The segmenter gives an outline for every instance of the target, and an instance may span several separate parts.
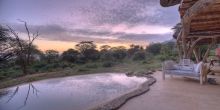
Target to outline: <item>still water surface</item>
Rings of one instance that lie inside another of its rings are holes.
[[[76,76],[61,78],[51,79],[39,81],[28,84],[21,85],[14,87],[0,90],[0,110],[85,110],[95,106],[99,104],[104,103],[121,95],[137,88],[137,87],[148,79],[141,77],[129,77],[124,74],[114,73],[103,73],[101,74],[96,74]]]

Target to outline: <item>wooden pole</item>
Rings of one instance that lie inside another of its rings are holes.
[[[200,61],[198,52],[198,48],[196,46],[193,51],[194,55],[196,59],[197,64],[199,61]]]

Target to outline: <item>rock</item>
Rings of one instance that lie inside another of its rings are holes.
[[[146,75],[150,75],[154,73],[153,71],[150,71],[146,72]]]
[[[126,75],[129,76],[133,76],[134,74],[133,70],[132,72],[127,72]]]
[[[208,78],[207,82],[212,85],[218,85],[218,83],[217,83],[215,78]]]

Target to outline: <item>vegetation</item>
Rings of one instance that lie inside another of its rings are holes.
[[[1,45],[0,64],[0,80],[6,83],[2,84],[3,88],[8,85],[14,84],[52,77],[66,76],[71,75],[92,73],[103,72],[112,72],[147,71],[157,69],[161,66],[161,61],[169,59],[177,59],[177,53],[174,42],[160,43],[153,43],[145,48],[139,45],[132,45],[128,48],[121,46],[116,47],[112,47],[108,45],[103,45],[98,49],[96,45],[93,41],[83,41],[76,44],[74,49],[69,49],[60,54],[57,50],[48,50],[44,52],[40,51],[33,44],[23,40],[19,39],[20,43],[16,41],[16,36],[15,38],[11,37],[12,29],[11,31],[1,27],[1,37],[0,42],[5,42],[3,43],[11,48],[7,51],[3,51],[3,47],[5,47]],[[21,44],[23,49],[18,45],[11,45],[11,42],[16,42]],[[25,62],[25,71],[21,62],[22,62],[26,61]],[[15,78],[23,80],[11,80]],[[8,57],[3,57],[8,54]],[[10,40],[4,40],[8,38]],[[16,50],[20,48],[20,51]],[[29,55],[29,58],[26,57]],[[22,79],[27,78],[29,79]]]

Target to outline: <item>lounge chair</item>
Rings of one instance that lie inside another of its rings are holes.
[[[165,80],[165,76],[166,74],[171,75],[171,78],[174,74],[175,75],[186,77],[194,78],[200,80],[200,84],[204,84],[203,83],[205,79],[204,75],[203,74],[203,69],[202,69],[204,66],[203,62],[197,63],[199,64],[194,64],[191,60],[187,59],[184,59],[179,62],[181,63],[176,63],[173,61],[165,61],[162,66],[163,75],[163,79]]]

